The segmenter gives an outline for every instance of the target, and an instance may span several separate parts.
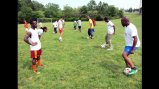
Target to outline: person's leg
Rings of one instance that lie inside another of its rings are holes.
[[[109,48],[108,50],[112,50],[112,48],[113,50],[111,41],[112,35],[113,34],[108,34],[107,40],[108,42],[107,41]]]
[[[107,33],[105,37],[105,42],[106,44],[104,45],[108,47],[109,45],[109,34]]]
[[[63,33],[62,29],[60,29],[60,36],[59,40],[62,41],[62,37]]]
[[[57,28],[55,28],[55,33],[57,33]]]
[[[122,54],[122,58],[123,57],[126,64],[126,66],[128,66],[132,68],[134,68],[135,67],[131,59],[129,58],[127,53],[125,52],[123,52]]]
[[[92,32],[92,38],[94,36],[94,32],[95,32],[93,28],[91,32]]]
[[[56,28],[54,28],[54,33],[56,33]]]
[[[79,31],[81,32],[81,26],[78,26]]]
[[[88,29],[88,35],[90,38],[90,29]]]
[[[136,67],[134,65],[132,61],[128,56],[130,55],[132,47],[130,46],[126,46],[123,53],[122,52],[122,56],[124,59],[126,66],[129,66],[131,69],[130,73],[127,75],[131,75],[134,74],[138,71]],[[137,49],[138,48],[135,48],[135,52]]]
[[[36,66],[36,64],[37,52],[36,50],[31,50],[30,52],[30,56],[32,59],[32,68],[35,73],[37,71]]]
[[[41,64],[40,55],[41,57],[42,50],[40,50],[42,49],[38,50],[38,54],[37,58],[38,66],[44,66]]]

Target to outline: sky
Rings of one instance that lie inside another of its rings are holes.
[[[142,0],[95,0],[97,5],[100,1],[103,2],[107,3],[109,5],[113,5],[118,8],[121,9],[138,8],[141,6],[142,6]],[[72,8],[82,7],[80,6],[86,5],[91,1],[89,0],[31,0],[33,1],[37,1],[42,4],[45,5],[49,3],[51,3],[58,4],[61,9],[64,9],[62,8],[66,5],[73,7]]]

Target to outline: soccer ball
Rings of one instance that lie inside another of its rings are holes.
[[[131,68],[125,68],[124,70],[124,74],[128,75],[131,70]]]
[[[62,38],[59,38],[59,41],[62,42]]]

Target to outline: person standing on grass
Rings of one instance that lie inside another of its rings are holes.
[[[76,30],[77,22],[75,19],[73,24],[74,26],[74,30]]]
[[[28,30],[28,23],[24,18],[24,26],[26,33]]]
[[[95,31],[96,22],[94,18],[95,17],[92,17],[92,21],[94,28],[92,31],[93,36]]]
[[[59,41],[61,42],[62,41],[63,31],[63,18],[61,17],[58,22],[58,29],[60,34]]]
[[[81,19],[79,18],[77,22],[78,24],[78,29],[81,33]]]
[[[57,32],[58,24],[57,19],[54,23],[53,21],[53,26],[54,32],[52,32],[56,34]]]
[[[133,63],[131,59],[128,57],[130,54],[134,54],[136,50],[137,50],[140,45],[140,42],[136,26],[134,24],[130,23],[129,19],[128,18],[124,16],[124,17],[121,18],[121,23],[124,28],[125,26],[125,33],[124,33],[126,45],[122,54],[122,56],[124,59],[126,66],[126,67],[130,67],[131,69],[131,70],[128,75],[132,75],[136,73],[138,72],[136,71],[138,71],[136,67]]]
[[[39,71],[38,73],[36,66],[36,61],[38,64],[38,66],[44,66],[41,64],[40,57],[42,52],[40,39],[42,32],[39,32],[42,30],[38,30],[37,27],[37,19],[34,18],[33,17],[30,21],[31,28],[30,28],[24,37],[24,41],[28,44],[30,45],[30,56],[32,59],[32,64],[33,72],[39,74],[41,73]],[[48,30],[47,29],[46,26],[44,29]]]
[[[101,46],[105,48],[106,46],[110,47],[106,50],[113,50],[113,49],[111,41],[112,37],[115,33],[115,25],[111,22],[113,21],[111,21],[106,17],[104,17],[104,20],[107,24],[107,33],[105,37],[105,43],[101,45]]]
[[[89,15],[88,17],[87,15],[88,20],[89,19],[88,23],[89,22],[88,34],[89,38],[91,38],[92,40],[93,36],[93,32],[94,28],[92,20]]]

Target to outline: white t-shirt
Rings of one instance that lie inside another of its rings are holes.
[[[61,29],[63,26],[63,21],[61,20],[59,20],[58,23],[59,28]]]
[[[125,32],[124,37],[125,35],[126,46],[133,46],[133,40],[134,40],[133,36],[137,36],[137,43],[135,47],[139,47],[140,45],[140,41],[138,36],[137,29],[135,26],[135,24],[134,26],[131,22],[126,28],[125,26]]]
[[[37,29],[38,35],[42,35],[43,34],[43,30],[42,29],[38,29],[38,31]]]
[[[113,28],[114,24],[110,21],[108,21],[107,26],[108,32],[106,33],[111,34],[115,33],[114,32],[114,26]]]
[[[75,20],[74,22],[74,26],[76,26],[77,22]]]
[[[78,26],[81,26],[81,20],[78,20]]]
[[[35,28],[35,30],[31,28],[30,27],[29,31],[31,34],[31,36],[30,41],[33,42],[37,42],[37,45],[34,46],[30,45],[30,50],[37,50],[41,49],[41,43],[38,35],[40,34],[38,34],[39,30]]]
[[[58,22],[56,20],[53,24],[54,28],[57,28],[58,26]]]

